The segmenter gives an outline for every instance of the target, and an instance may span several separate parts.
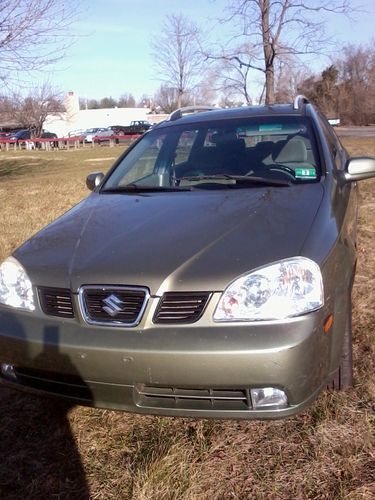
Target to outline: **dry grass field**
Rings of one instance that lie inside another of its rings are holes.
[[[116,500],[127,499],[148,500],[171,499],[326,499],[367,500],[375,498],[375,271],[375,180],[360,183],[361,196],[358,267],[354,293],[354,345],[355,387],[344,393],[323,393],[312,407],[297,417],[282,421],[262,422],[212,421],[140,416],[80,407],[68,408],[53,401],[36,398],[0,387],[0,499],[91,499]],[[0,153],[0,260],[6,257],[24,240],[86,195],[85,180],[87,172],[107,169],[121,149],[105,147],[78,151]],[[346,138],[345,143],[352,154],[375,154],[375,140]]]

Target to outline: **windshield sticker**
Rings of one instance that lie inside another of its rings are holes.
[[[283,129],[283,128],[282,124],[266,124],[262,125],[259,125],[259,131],[262,132],[279,131]]]
[[[298,179],[305,179],[309,178],[311,179],[315,179],[317,178],[316,169],[314,168],[295,168],[295,177]]]

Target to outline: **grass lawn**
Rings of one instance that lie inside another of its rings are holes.
[[[312,407],[296,417],[281,421],[262,422],[214,421],[131,415],[125,413],[79,407],[68,408],[53,400],[47,400],[0,388],[0,499],[135,499],[139,500],[182,499],[339,499],[354,500],[375,498],[375,258],[374,250],[375,216],[375,180],[360,182],[360,214],[358,264],[354,293],[354,349],[355,387],[344,393],[323,393]],[[0,153],[0,261],[8,255],[23,241],[88,194],[85,184],[86,175],[93,171],[106,171],[123,149],[102,147],[90,149],[49,152],[27,151]],[[371,139],[345,138],[343,142],[353,155],[368,154],[375,156],[375,142]]]

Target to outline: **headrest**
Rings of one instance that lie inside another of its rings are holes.
[[[212,138],[212,142],[213,142],[218,145],[231,143],[235,142],[239,140],[237,135],[236,132],[226,132],[222,133],[217,133],[213,134]]]
[[[277,163],[302,162],[307,162],[307,150],[305,144],[301,139],[297,138],[293,138],[285,144],[285,145],[278,154],[277,153],[275,158],[273,153],[273,160]]]

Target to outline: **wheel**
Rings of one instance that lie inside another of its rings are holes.
[[[351,300],[349,300],[348,310],[346,325],[344,335],[344,341],[342,355],[340,365],[333,378],[331,382],[328,386],[329,389],[334,390],[344,390],[353,386],[353,373],[352,350],[352,307]]]

